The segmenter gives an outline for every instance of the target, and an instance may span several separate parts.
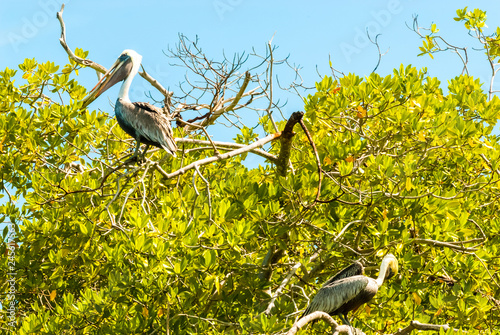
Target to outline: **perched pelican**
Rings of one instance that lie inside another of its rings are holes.
[[[364,269],[362,264],[356,261],[351,265],[341,271],[324,283],[302,315],[303,317],[316,311],[322,311],[327,313],[332,316],[337,314],[341,318],[344,324],[350,325],[347,316],[348,312],[356,309],[373,298],[377,292],[379,287],[383,284],[384,280],[393,277],[398,271],[398,262],[394,255],[387,254],[382,261],[378,278],[374,279],[367,277],[363,275]]]
[[[131,102],[129,98],[129,88],[134,77],[138,72],[143,57],[133,50],[124,50],[117,60],[84,100],[83,107],[88,105],[108,89],[120,81],[124,81],[120,89],[118,97],[115,106],[115,113],[118,123],[124,131],[135,139],[137,143],[135,150],[134,157],[137,157],[141,143],[145,143],[146,147],[143,153],[143,158],[150,145],[165,149],[170,154],[174,156],[177,149],[176,144],[174,140],[169,118],[164,114],[162,110],[148,103],[142,102]]]

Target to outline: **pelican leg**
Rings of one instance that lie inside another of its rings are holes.
[[[348,320],[347,316],[343,314],[339,314],[340,319],[341,319],[343,324],[352,327],[349,321]]]
[[[348,319],[347,315],[341,314],[339,314],[339,316],[341,319],[344,325],[345,325],[349,326],[350,330],[350,334],[355,334],[355,329],[350,323]]]
[[[142,158],[143,162],[145,160],[145,156],[150,146],[151,145],[147,144],[142,154]]]
[[[137,139],[136,142],[136,146],[133,156],[129,159],[134,160],[134,159],[137,160],[139,159],[138,153],[139,155],[140,147],[140,140]]]

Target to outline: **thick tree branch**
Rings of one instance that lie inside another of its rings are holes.
[[[333,334],[340,334],[361,335],[365,335],[362,331],[356,328],[353,328],[347,325],[339,325],[331,316],[324,312],[317,311],[303,317],[296,322],[288,332],[287,335],[294,335],[302,328],[310,322],[316,320],[323,320],[329,324],[332,328]]]
[[[277,173],[280,176],[285,177],[288,169],[292,143],[292,139],[295,134],[293,131],[294,125],[300,122],[304,114],[304,113],[299,111],[293,113],[286,124],[281,137],[281,147],[277,162],[276,161]]]

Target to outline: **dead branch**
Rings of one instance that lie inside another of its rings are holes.
[[[205,127],[212,124],[223,114],[230,111],[234,110],[244,93],[250,81],[251,77],[250,73],[248,71],[245,73],[245,77],[243,83],[240,88],[237,94],[232,101],[230,105],[226,107],[222,107],[210,113],[209,116],[202,121],[191,125],[186,125],[183,130],[187,132],[191,132],[194,130],[198,129],[198,127]]]
[[[273,295],[271,300],[268,306],[264,312],[267,315],[269,315],[272,309],[275,305],[275,302],[277,298],[293,276],[300,267],[302,264],[298,261],[292,268],[287,275],[279,287],[275,292]]]
[[[247,145],[236,143],[216,141],[209,141],[187,138],[176,138],[176,143],[185,143],[205,145],[209,145],[212,150],[212,144],[215,145],[218,150],[225,150],[225,151],[234,149],[243,148]],[[278,159],[276,156],[266,151],[261,149],[256,148],[249,151],[255,154],[274,162]],[[186,152],[197,150],[207,149],[205,148],[195,148],[186,150]],[[149,152],[154,152],[154,150],[150,150]]]
[[[214,154],[217,155],[219,155],[219,153],[215,145],[207,131],[205,127],[200,125],[195,124],[190,122],[185,121],[179,118],[177,121],[177,124],[181,123],[182,124],[186,125],[186,127],[192,127],[196,129],[201,129],[205,135],[205,136],[212,146],[214,150]]]
[[[171,173],[167,173],[160,167],[158,163],[155,163],[155,167],[165,178],[169,179],[183,174],[197,166],[205,165],[213,162],[227,159],[244,153],[249,152],[257,148],[261,147],[265,144],[280,137],[282,133],[281,132],[277,133],[271,134],[261,139],[256,141],[251,144],[239,149],[235,150],[216,156],[214,156],[199,160],[188,165],[178,170]]]
[[[292,139],[295,134],[293,131],[294,126],[301,120],[304,114],[304,113],[299,111],[292,114],[285,126],[281,138],[281,147],[280,152],[278,158],[276,162],[277,172],[278,175],[284,177],[286,176],[289,164],[289,160],[291,151]]]
[[[212,216],[212,207],[211,198],[210,185],[208,181],[202,174],[199,169],[197,165],[194,166],[195,169],[195,173],[193,175],[193,186],[198,197],[199,193],[196,187],[196,185],[195,181],[196,175],[199,175],[200,177],[204,182],[206,186],[208,200],[209,212],[209,221],[213,223]]]
[[[310,322],[317,320],[323,320],[332,326],[333,334],[344,334],[361,335],[365,333],[361,330],[357,328],[353,328],[346,325],[340,325],[329,315],[323,312],[317,311],[315,312],[303,317],[296,322],[288,332],[287,335],[294,335],[299,330],[305,326]],[[445,325],[425,324],[418,321],[413,320],[407,327],[400,329],[392,335],[407,335],[411,334],[413,330],[428,331],[435,331],[439,332],[440,328],[446,331],[451,327],[445,323]],[[458,329],[452,329],[457,333]]]
[[[65,4],[63,3],[59,12],[57,12],[57,19],[59,20],[61,27],[61,33],[60,42],[62,46],[65,50],[70,58],[80,65],[90,67],[98,72],[104,74],[108,70],[101,65],[90,60],[81,58],[75,55],[71,49],[68,46],[66,42],[66,30],[64,22],[62,17]]]
[[[269,104],[267,109],[266,110],[268,116],[276,132],[277,130],[278,132],[278,128],[274,119],[272,116],[272,112],[271,110],[273,103],[273,83],[272,79],[273,75],[273,65],[274,61],[273,50],[271,42],[272,40],[268,42],[268,47],[270,59],[269,60],[269,77],[268,81],[269,85]]]

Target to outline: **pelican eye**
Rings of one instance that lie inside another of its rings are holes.
[[[124,53],[120,55],[119,58],[120,61],[124,61],[130,58],[130,55],[129,55],[125,53]]]

